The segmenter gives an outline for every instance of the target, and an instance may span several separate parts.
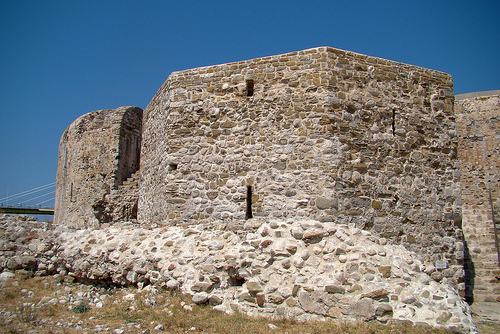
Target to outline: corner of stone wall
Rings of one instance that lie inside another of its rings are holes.
[[[120,219],[132,219],[136,216],[137,200],[137,189],[120,189],[127,178],[133,177],[133,173],[140,168],[140,152],[142,128],[142,109],[135,107],[122,107],[114,110],[109,109],[96,111],[81,116],[70,125],[63,134],[59,147],[58,166],[56,184],[56,203],[55,220],[56,224],[78,227],[97,228],[100,224]]]

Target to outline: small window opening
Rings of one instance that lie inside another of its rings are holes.
[[[392,113],[392,133],[394,137],[395,135],[395,111],[393,108]]]
[[[252,188],[251,186],[247,186],[247,190],[246,207],[246,212],[245,219],[248,219],[253,218],[252,211]]]
[[[253,96],[254,92],[254,81],[250,79],[251,80],[246,80],[246,86],[247,96]]]
[[[178,168],[177,164],[169,164],[168,167],[168,171],[172,171],[177,170],[177,166]]]

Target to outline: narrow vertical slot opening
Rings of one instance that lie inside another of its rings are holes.
[[[253,218],[252,211],[252,188],[251,186],[247,186],[247,190],[246,205],[246,212],[245,219],[248,219]]]
[[[246,81],[246,88],[247,96],[253,96],[254,92],[254,81],[251,79],[247,80]]]
[[[395,111],[393,108],[392,113],[392,133],[394,137],[395,135]]]
[[[73,202],[73,183],[71,183],[70,188],[70,202]]]

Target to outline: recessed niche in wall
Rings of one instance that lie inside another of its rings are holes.
[[[248,79],[247,81],[246,79],[246,88],[247,96],[253,96],[254,92],[254,81],[252,79]]]

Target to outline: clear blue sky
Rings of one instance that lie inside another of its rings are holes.
[[[59,139],[66,127],[78,117],[90,111],[129,105],[145,108],[157,90],[172,71],[284,53],[319,46],[329,46],[443,71],[454,75],[455,94],[500,89],[500,1],[314,1],[259,1],[191,1],[187,0],[167,1],[130,0],[82,1],[28,1],[3,1],[0,5],[0,102],[0,198],[50,183],[55,181]]]

